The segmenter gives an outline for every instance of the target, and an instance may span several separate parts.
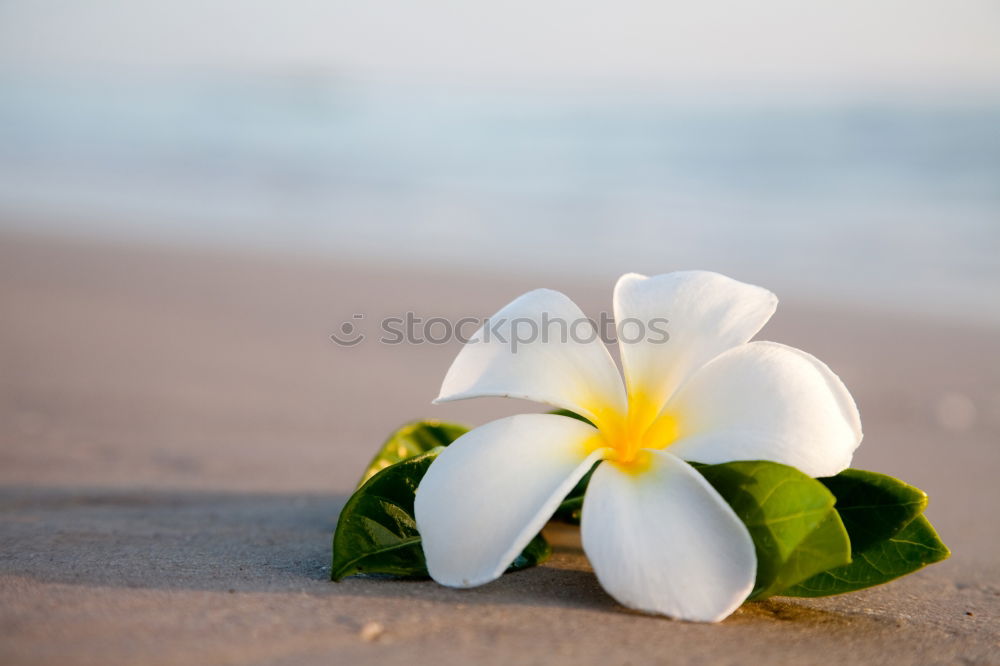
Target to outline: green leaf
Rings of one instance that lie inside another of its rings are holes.
[[[798,545],[785,562],[775,580],[768,586],[757,585],[750,598],[757,600],[780,594],[788,587],[790,581],[804,581],[819,572],[842,565],[851,560],[849,539],[842,521],[836,510],[831,510],[809,535]]]
[[[436,447],[428,452],[392,465],[377,472],[355,492],[342,509],[333,540],[333,557],[330,576],[335,581],[354,574],[386,574],[407,578],[424,578],[428,576],[420,536],[415,523],[413,506],[416,489],[424,475],[443,447]],[[551,554],[551,547],[540,533],[528,545],[507,570],[514,571],[543,563]]]
[[[421,420],[404,425],[389,436],[367,467],[358,487],[362,485],[379,471],[399,462],[418,456],[439,446],[447,446],[461,435],[466,433],[469,429],[461,425],[431,420]]]
[[[766,461],[737,461],[712,465],[694,464],[698,470],[730,505],[747,526],[754,541],[758,562],[757,579],[750,599],[764,598],[829,568],[850,562],[850,546],[847,533],[834,508],[835,497],[823,484],[792,467]]]
[[[837,498],[836,507],[849,533],[853,553],[860,553],[875,544],[890,538],[923,512],[927,504],[927,496],[923,491],[890,476],[857,469],[848,469],[835,476],[819,479]]]
[[[382,573],[400,576],[426,576],[426,568],[419,535],[413,515],[413,502],[417,486],[438,453],[433,451],[404,461],[378,471],[354,493],[342,509],[333,540],[332,580],[337,580],[356,573]]]
[[[820,597],[854,591],[884,583],[918,570],[926,565],[946,559],[950,554],[948,548],[943,544],[929,521],[921,514],[893,536],[885,540],[871,545],[855,554],[852,564],[825,571],[781,592],[783,596],[806,597]]]
[[[591,425],[594,425],[590,420],[576,413],[569,410],[563,409],[556,409],[547,413],[554,415],[558,415],[576,419]]]
[[[861,470],[848,469],[836,476],[820,479],[837,497],[836,505],[851,539],[853,560],[850,565],[832,568],[781,592],[785,596],[817,597],[849,592],[884,583],[948,557],[950,553],[925,517],[920,516],[927,503],[927,496],[923,491],[889,476]]]

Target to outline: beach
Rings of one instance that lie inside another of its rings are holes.
[[[611,284],[555,277],[540,285],[532,276],[449,271],[446,265],[415,272],[391,261],[350,261],[278,251],[230,251],[5,234],[0,243],[0,664],[501,664],[776,663],[882,662],[908,664],[1000,664],[1000,483],[1000,329],[986,323],[785,299],[759,337],[803,348],[828,363],[846,382],[861,409],[865,438],[852,466],[892,474],[925,490],[931,498],[927,514],[952,552],[951,559],[888,585],[840,597],[751,602],[719,625],[692,624],[629,612],[607,596],[594,578],[572,527],[550,528],[555,554],[547,564],[472,590],[450,590],[434,583],[358,578],[329,582],[331,538],[338,514],[373,452],[392,429],[415,418],[437,418],[474,425],[508,414],[542,409],[530,403],[496,400],[430,405],[459,343],[390,345],[377,342],[379,319],[412,311],[426,317],[486,317],[527,289],[545,286],[565,291],[589,314],[610,310]],[[329,336],[358,313],[368,338],[353,347],[337,346]]]

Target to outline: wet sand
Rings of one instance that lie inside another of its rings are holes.
[[[406,272],[398,267],[296,257],[224,254],[1,236],[0,246],[0,664],[390,664],[394,663],[483,664],[771,663],[1000,663],[1000,445],[1000,329],[786,301],[760,336],[801,347],[827,361],[844,379],[860,405],[866,436],[854,465],[896,475],[925,489],[932,499],[927,513],[954,554],[951,559],[893,584],[846,596],[812,600],[779,599],[745,606],[721,625],[699,625],[645,616],[622,609],[597,585],[571,527],[550,530],[557,552],[548,564],[473,590],[455,591],[426,582],[356,579],[329,583],[330,539],[339,510],[369,457],[390,429],[415,417],[438,417],[472,424],[535,407],[527,403],[493,400],[430,406],[457,345],[384,345],[373,341],[379,317],[413,311],[425,317],[486,316],[526,289],[544,285],[564,290],[592,314],[610,308],[610,285]],[[327,336],[358,311],[371,338],[352,348],[337,347]]]

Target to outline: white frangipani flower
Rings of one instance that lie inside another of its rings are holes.
[[[686,460],[708,463],[764,459],[791,465],[812,476],[833,476],[847,467],[862,437],[858,409],[843,383],[826,365],[805,352],[772,342],[748,342],[772,316],[778,300],[771,292],[712,272],[686,271],[651,277],[629,274],[618,280],[613,297],[616,321],[668,321],[669,339],[647,335],[632,343],[619,334],[622,374],[600,339],[585,341],[555,335],[519,345],[514,354],[508,343],[512,321],[575,322],[585,316],[563,293],[542,289],[524,294],[497,313],[491,321],[507,320],[497,337],[480,331],[460,352],[445,377],[438,402],[485,396],[521,397],[585,415],[595,426],[557,414],[525,414],[496,420],[466,433],[444,450],[432,464],[416,492],[415,513],[430,576],[446,586],[472,587],[497,579],[553,514],[563,498],[597,461],[605,461],[595,470],[584,499],[581,528],[583,547],[603,587],[624,606],[686,620],[717,621],[729,616],[746,598],[755,584],[756,554],[748,530],[725,501]]]

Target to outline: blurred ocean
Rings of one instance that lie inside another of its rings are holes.
[[[0,78],[0,228],[131,239],[305,250],[364,260],[410,263],[416,267],[455,266],[493,272],[576,273],[608,278],[625,271],[657,272],[701,266],[804,296],[1000,323],[1000,105],[947,103],[698,101],[667,96],[552,94],[336,83],[324,77],[269,77],[32,78],[9,75]]]

